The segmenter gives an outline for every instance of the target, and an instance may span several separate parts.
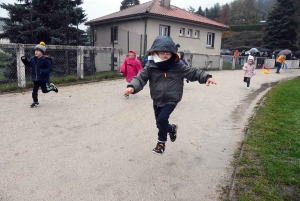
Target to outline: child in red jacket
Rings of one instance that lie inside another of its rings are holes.
[[[134,50],[130,50],[127,56],[127,57],[120,68],[120,72],[126,77],[126,80],[128,83],[132,81],[133,77],[135,76],[143,69],[141,63],[136,57],[136,53]],[[129,96],[128,94],[124,94],[124,96],[128,98]]]

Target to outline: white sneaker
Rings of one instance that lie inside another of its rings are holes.
[[[250,89],[248,86],[247,89]]]

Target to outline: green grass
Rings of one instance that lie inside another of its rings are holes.
[[[250,124],[248,136],[244,143],[244,149],[242,157],[237,166],[238,169],[235,182],[235,192],[239,201],[251,201],[255,200],[260,201],[289,201],[300,200],[300,87],[300,78],[296,78],[282,83],[274,87],[271,91],[267,93],[266,98],[265,105],[259,108],[256,115]]]
[[[116,72],[101,72],[103,73],[98,73],[93,75],[87,76],[84,77],[84,79],[80,79],[75,76],[71,76],[57,77],[51,76],[50,81],[51,82],[55,83],[56,85],[65,86],[75,84],[87,83],[92,82],[107,80],[114,79],[118,79],[123,78]],[[25,91],[32,88],[33,84],[31,80],[27,80],[26,83],[26,88],[19,88],[17,84],[18,83],[4,84],[0,84],[0,92],[20,92]]]

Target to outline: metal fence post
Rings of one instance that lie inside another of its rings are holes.
[[[223,68],[223,60],[224,62],[223,57],[221,54],[220,59],[220,65],[219,70],[222,70]]]
[[[18,82],[18,86],[23,88],[26,87],[26,80],[25,67],[23,63],[21,61],[21,56],[25,55],[24,54],[24,44],[18,44],[18,48],[16,50],[16,55],[17,59],[16,57],[17,63],[17,74]]]
[[[83,79],[84,77],[84,67],[83,69],[84,65],[83,66],[84,62],[84,47],[82,46],[78,46],[77,51],[77,74],[78,78]]]

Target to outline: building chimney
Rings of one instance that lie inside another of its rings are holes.
[[[171,0],[160,0],[160,5],[166,8],[170,9],[171,7],[170,2],[171,4]]]

